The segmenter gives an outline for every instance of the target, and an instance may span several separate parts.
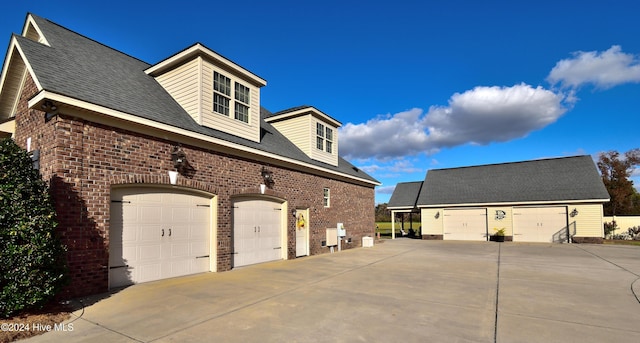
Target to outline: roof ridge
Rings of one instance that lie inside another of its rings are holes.
[[[106,48],[113,51],[146,64],[150,66],[151,64],[136,57],[124,52],[109,46],[94,39],[86,36],[62,25],[55,22],[49,19],[38,15],[31,12],[28,12],[27,16],[31,15],[35,20],[43,20],[62,29],[63,29],[80,37],[90,41]],[[52,48],[56,48],[53,45]]]
[[[454,167],[447,168],[431,169],[433,171],[440,171],[457,169],[476,168],[494,166],[512,165],[528,163],[556,160],[575,158],[583,157],[587,157],[590,155],[586,155],[582,154],[584,155],[580,155],[557,157],[553,157],[536,159],[520,161],[503,162],[499,163],[493,163],[478,165],[474,165]]]

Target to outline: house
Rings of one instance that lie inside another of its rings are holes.
[[[398,184],[387,207],[394,212],[409,212],[417,210],[421,213],[422,239],[485,241],[497,230],[505,228],[506,240],[521,242],[556,242],[601,243],[603,239],[603,203],[609,201],[609,195],[590,156],[580,156],[434,170],[428,171],[424,181]]]
[[[374,191],[379,182],[339,156],[339,121],[310,105],[272,113],[260,106],[260,91],[267,81],[200,43],[195,44],[152,65],[90,39],[39,16],[27,14],[22,34],[11,36],[0,79],[0,130],[32,154],[44,179],[49,182],[57,211],[60,237],[66,246],[71,278],[68,296],[93,294],[129,284],[203,272],[221,272],[245,265],[326,253],[326,229],[343,222],[347,235],[340,242],[342,250],[361,246],[362,237],[374,235]]]

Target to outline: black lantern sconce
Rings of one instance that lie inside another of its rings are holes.
[[[268,170],[264,167],[263,168],[262,166],[261,175],[264,181],[264,183],[268,188],[272,188],[274,184],[275,183],[273,179],[272,172]]]
[[[55,116],[58,112],[58,108],[53,102],[49,100],[45,100],[41,105],[41,109],[45,112],[45,121],[48,121]]]
[[[570,216],[573,217],[577,216],[579,212],[578,211],[575,207],[570,213]]]
[[[187,165],[188,161],[187,163],[186,155],[180,146],[174,146],[174,148],[171,154],[171,156],[174,166],[178,171],[182,171]]]
[[[436,213],[434,217],[436,219],[438,219],[440,216],[440,212],[439,211],[437,212]]]
[[[297,210],[296,209],[292,209],[291,212],[292,215],[295,219],[297,212]]]

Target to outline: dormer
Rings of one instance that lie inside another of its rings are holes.
[[[256,142],[260,142],[260,88],[266,85],[265,80],[202,45],[198,43],[149,68],[145,71],[148,75],[153,76],[198,124],[218,130]]]
[[[341,125],[340,122],[311,106],[302,106],[278,112],[264,119],[291,141],[311,158],[323,162],[336,166],[338,165],[338,129]]]

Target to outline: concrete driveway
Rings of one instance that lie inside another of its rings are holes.
[[[50,332],[27,341],[32,342],[395,342],[640,342],[640,246],[527,244],[517,243],[423,241],[404,238],[377,244],[372,248],[362,248],[293,260],[262,264],[221,273],[209,273],[137,285],[95,299],[85,299],[86,307],[75,312],[65,327],[68,331]]]

